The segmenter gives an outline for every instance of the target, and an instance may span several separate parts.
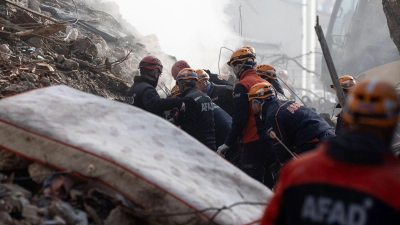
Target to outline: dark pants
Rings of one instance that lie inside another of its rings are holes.
[[[238,140],[233,146],[229,148],[224,157],[230,162],[234,165],[240,168],[240,158],[241,154],[242,146]]]
[[[261,142],[245,144],[242,151],[241,158],[241,170],[251,177],[266,185],[267,187],[272,188],[273,186],[273,181],[272,176],[269,169],[272,164],[276,161],[276,155],[274,150],[270,148],[272,140],[266,140]]]

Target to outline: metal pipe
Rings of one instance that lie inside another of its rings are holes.
[[[336,90],[336,93],[338,97],[339,103],[341,104],[342,108],[344,108],[346,104],[346,99],[343,91],[341,87],[335,67],[329,49],[322,29],[320,25],[319,24],[319,18],[317,15],[315,30],[319,40],[321,47],[331,78],[331,79]]]

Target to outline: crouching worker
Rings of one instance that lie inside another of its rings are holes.
[[[290,152],[297,154],[297,155],[315,148],[322,140],[333,137],[335,136],[329,124],[315,112],[311,109],[295,101],[283,101],[277,99],[272,85],[266,82],[254,85],[249,92],[249,101],[252,101],[252,107],[255,114],[262,115],[262,120],[268,131],[271,128],[276,133],[277,139],[275,139],[273,146],[276,152],[278,162],[281,164],[292,158]],[[287,147],[291,152],[284,148]]]
[[[390,150],[390,145],[399,116],[400,104],[394,88],[388,83],[374,79],[360,82],[349,93],[347,106],[343,112],[343,119],[346,123],[346,131],[335,138],[323,143],[315,150],[304,155],[297,160],[292,160],[283,167],[274,196],[267,207],[261,223],[262,225],[327,224],[354,224],[371,225],[384,224],[388,225],[400,224],[400,162]]]

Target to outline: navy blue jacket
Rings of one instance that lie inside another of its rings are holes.
[[[231,131],[232,118],[230,115],[217,105],[213,103],[214,107],[214,112],[213,110],[214,115],[215,133],[216,147],[218,147],[222,145],[225,141],[228,136],[230,129]]]
[[[165,119],[165,115],[164,111],[170,110],[176,107],[180,108],[182,104],[182,100],[179,98],[175,98],[161,99],[154,86],[149,83],[151,82],[140,76],[136,76],[134,79],[134,84],[130,88],[127,93],[126,97],[125,102],[157,115]]]
[[[274,99],[264,103],[262,111],[262,118],[267,130],[272,127],[278,137],[292,152],[296,152],[296,148],[300,148],[308,142],[328,132],[333,132],[330,125],[313,110],[295,101],[285,101]],[[278,161],[282,163],[291,157],[285,148],[276,140],[274,142],[274,147],[277,155]]]
[[[208,96],[201,92],[195,87],[186,90],[178,96],[182,97],[185,104],[186,109],[184,113],[179,115],[178,122],[182,129],[190,135],[211,149],[216,150],[215,136],[214,123],[214,117],[213,112],[214,108],[213,104]]]
[[[233,96],[233,87],[229,85],[217,85],[211,82],[211,86],[209,92],[208,90],[207,94],[215,104],[219,106],[221,108],[232,117],[234,109]]]

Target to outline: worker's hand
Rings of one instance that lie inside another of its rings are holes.
[[[219,147],[218,146],[217,153],[219,154],[223,156],[224,156],[226,152],[229,148],[230,147],[224,144],[222,145]]]

